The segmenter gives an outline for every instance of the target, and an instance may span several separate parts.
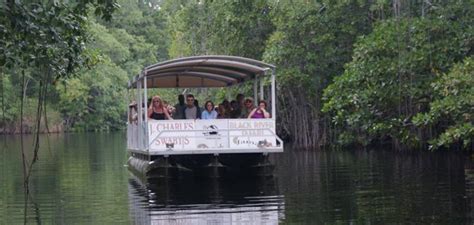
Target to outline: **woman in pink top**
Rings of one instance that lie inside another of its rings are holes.
[[[269,118],[271,117],[269,113],[266,110],[267,105],[266,101],[260,99],[258,107],[252,110],[249,115],[248,118],[253,118],[258,119],[265,118]]]

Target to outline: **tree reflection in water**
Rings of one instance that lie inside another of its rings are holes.
[[[28,224],[30,215],[29,216],[29,212],[30,206],[34,212],[33,216],[36,224],[41,224],[40,210],[30,191],[30,179],[32,172],[33,166],[38,159],[38,155],[39,145],[37,147],[38,139],[35,143],[34,150],[34,155],[31,162],[28,161],[27,156],[25,152],[23,134],[20,134],[20,144],[22,160],[23,170],[22,169],[23,175],[23,179],[24,201],[24,211],[23,220],[24,224]],[[30,205],[31,202],[31,207]]]
[[[466,192],[465,198],[468,202],[467,203],[469,207],[468,208],[470,209],[466,216],[468,219],[468,223],[473,224],[474,222],[474,162],[469,159],[465,161],[465,163],[464,168]]]

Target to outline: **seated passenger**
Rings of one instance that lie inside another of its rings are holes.
[[[255,107],[253,104],[253,99],[251,98],[247,98],[244,103],[245,107],[243,107],[241,114],[241,118],[248,118],[249,115]]]
[[[233,100],[232,100],[230,104],[231,104],[230,118],[240,118],[241,112],[241,110],[237,101]]]
[[[202,112],[201,119],[216,119],[217,117],[217,113],[214,109],[214,105],[212,101],[207,101],[205,104],[205,110]]]
[[[163,120],[167,119],[170,120],[172,119],[167,109],[164,105],[162,99],[158,96],[154,96],[152,99],[151,104],[148,110],[148,118],[158,120]]]
[[[236,100],[238,104],[239,109],[241,109],[241,112],[244,107],[245,106],[244,103],[245,96],[241,93],[240,93],[236,96]]]
[[[147,100],[147,106],[153,105],[152,104],[152,97],[149,97]],[[144,108],[144,104],[142,102],[142,108]]]
[[[179,94],[181,95],[178,95],[178,103],[173,107],[175,107],[175,111],[173,115],[173,118],[176,119],[185,119],[184,112],[186,108],[185,99],[183,94]]]
[[[186,98],[187,104],[187,105],[184,111],[185,119],[200,119],[201,113],[199,107],[196,107],[195,103],[194,102],[195,100],[193,95],[192,94],[188,94]]]
[[[263,118],[270,118],[270,114],[266,111],[267,104],[266,101],[260,99],[258,107],[252,110],[249,115],[248,118],[260,119]]]
[[[222,101],[222,103],[226,111],[227,118],[228,116],[229,118],[229,115],[232,109],[231,108],[230,102],[226,99]]]
[[[133,100],[131,104],[129,104],[129,124],[137,124],[138,122],[138,118],[137,103],[134,101]]]
[[[194,104],[197,108],[198,110],[198,114],[200,117],[203,110],[204,112],[204,108],[200,107],[199,103],[197,99],[194,99]]]
[[[224,104],[219,104],[217,111],[218,111],[217,119],[223,119],[228,118]]]
[[[169,115],[172,117],[173,114],[175,113],[176,109],[166,101],[163,101],[164,108],[167,109]]]

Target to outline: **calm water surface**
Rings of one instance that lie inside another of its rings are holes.
[[[276,165],[275,177],[267,179],[231,179],[224,181],[188,179],[145,185],[130,174],[124,165],[127,159],[125,148],[125,133],[97,134],[42,135],[38,162],[33,167],[30,182],[30,193],[25,197],[20,138],[16,136],[0,136],[0,224],[279,224],[472,224],[474,201],[474,164],[461,155],[450,153],[395,153],[381,149],[369,151],[344,151],[314,152],[289,150],[272,158]],[[31,161],[32,137],[25,137],[23,141],[27,157]]]

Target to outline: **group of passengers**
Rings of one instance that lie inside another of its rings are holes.
[[[184,95],[178,95],[178,102],[174,107],[162,100],[159,96],[155,96],[151,99],[147,113],[148,118],[158,120],[187,119],[216,119],[239,118],[269,118],[271,117],[270,113],[266,110],[267,106],[266,101],[262,100],[259,101],[258,107],[254,106],[252,98],[245,98],[243,94],[238,94],[235,100],[229,101],[225,100],[216,107],[213,102],[209,100],[205,102],[203,110],[199,105],[198,100],[191,94],[186,95],[186,100]],[[132,110],[136,111],[136,104],[131,104]]]

